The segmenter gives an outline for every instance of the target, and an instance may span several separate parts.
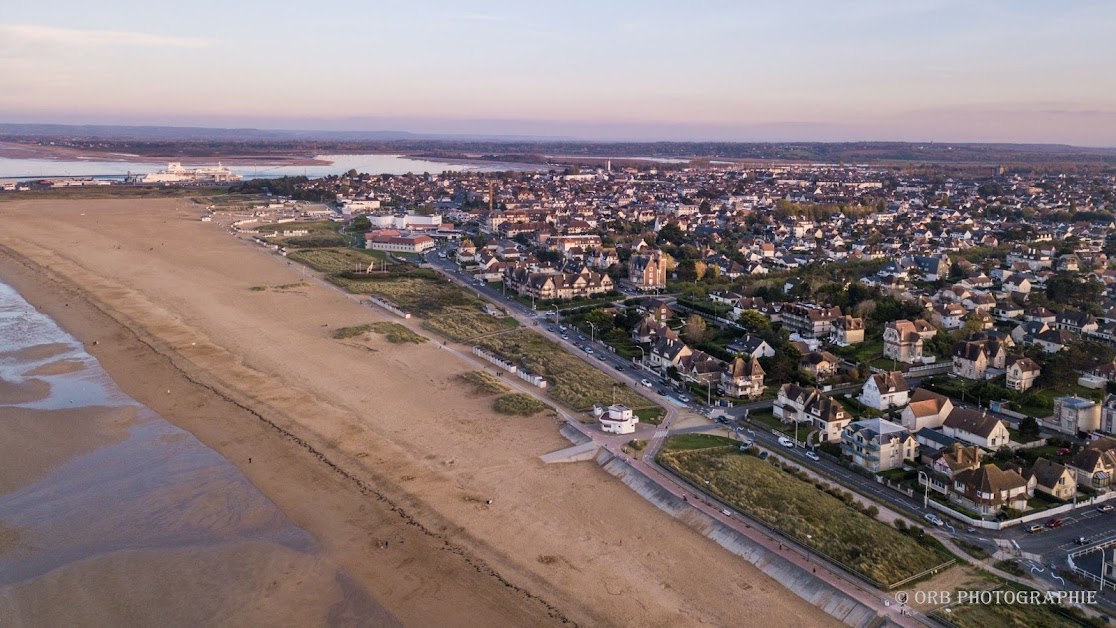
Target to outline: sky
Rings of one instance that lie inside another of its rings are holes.
[[[314,2],[201,0],[179,3],[122,0],[7,2],[0,23],[0,122],[199,126],[571,137],[592,140],[845,141],[860,140],[1034,142],[1116,147],[1116,3],[1111,0],[828,0],[735,1],[583,0],[550,1],[318,0]]]

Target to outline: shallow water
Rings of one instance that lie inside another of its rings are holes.
[[[0,497],[0,527],[20,531],[15,547],[0,556],[0,586],[22,582],[74,561],[123,550],[153,550],[190,547],[208,547],[248,541],[279,544],[301,552],[316,553],[316,543],[311,535],[293,524],[231,464],[193,437],[121,392],[96,359],[86,353],[80,343],[24,300],[14,289],[0,282],[0,378],[18,384],[33,369],[61,360],[80,360],[85,368],[69,374],[34,376],[51,384],[49,398],[17,405],[0,398],[0,439],[3,435],[5,415],[12,416],[10,408],[56,409],[101,406],[133,409],[137,418],[121,441],[68,460],[40,480]],[[0,459],[0,475],[6,471]]]

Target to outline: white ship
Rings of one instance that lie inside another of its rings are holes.
[[[144,175],[137,181],[141,183],[216,183],[238,181],[242,178],[220,163],[215,167],[201,167],[193,169],[184,168],[180,162],[171,162],[166,169]]]

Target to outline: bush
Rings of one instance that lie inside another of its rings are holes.
[[[521,393],[513,393],[504,395],[496,399],[493,406],[495,411],[501,414],[524,416],[531,416],[547,409],[549,406],[531,396]]]

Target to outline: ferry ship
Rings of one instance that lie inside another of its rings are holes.
[[[201,167],[193,169],[184,168],[180,162],[171,162],[165,170],[149,173],[138,178],[136,182],[143,183],[218,183],[240,181],[242,178],[220,163],[215,167]]]

